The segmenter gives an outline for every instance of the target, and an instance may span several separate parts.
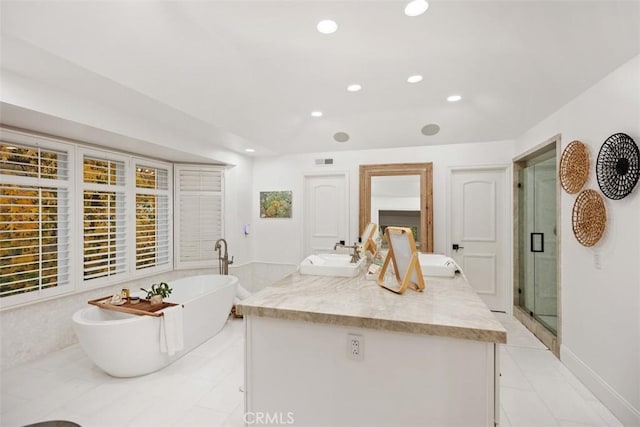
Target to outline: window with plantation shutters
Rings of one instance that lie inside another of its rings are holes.
[[[50,298],[62,294],[77,293],[172,270],[174,261],[173,188],[173,164],[156,160],[80,145],[57,138],[0,126],[0,308],[11,307]],[[207,191],[213,181],[205,177],[200,190]],[[216,185],[219,191],[221,183],[219,177]],[[206,197],[203,206],[209,206]]]
[[[126,178],[125,161],[117,158],[103,158],[105,154],[99,155],[93,155],[86,153],[83,158],[82,185],[83,193],[83,281],[88,281],[113,276],[126,274],[127,270],[126,195]]]
[[[70,147],[55,143],[24,145],[3,140],[0,145],[0,297],[3,303],[8,299],[18,303],[69,291],[71,280],[71,209],[70,192],[72,181],[69,171],[71,159]]]
[[[180,165],[175,168],[176,193],[175,202],[175,212],[176,216],[175,231],[176,268],[188,268],[214,266],[217,261],[217,256],[214,250],[216,240],[223,237],[223,212],[224,170],[219,167]]]
[[[171,267],[171,246],[170,211],[170,188],[169,183],[170,173],[168,167],[155,167],[148,164],[138,163],[135,169],[135,180],[136,184],[135,195],[136,200],[135,219],[135,269],[148,271],[164,267]]]

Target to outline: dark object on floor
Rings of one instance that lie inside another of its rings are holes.
[[[243,318],[243,315],[237,313],[236,310],[236,305],[234,304],[231,309],[230,315],[234,317],[235,318]]]
[[[624,198],[632,192],[637,183],[640,176],[640,150],[632,138],[626,134],[622,133],[617,133],[607,138],[601,147],[598,156],[596,166],[596,172],[598,184],[603,194],[610,199],[617,200]]]
[[[34,424],[30,424],[23,427],[81,427],[80,424],[75,423],[73,422],[60,420],[56,420],[54,421],[49,421],[39,422]]]

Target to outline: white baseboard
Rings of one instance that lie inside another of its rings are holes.
[[[636,408],[614,389],[602,378],[579,358],[565,345],[561,345],[560,353],[562,362],[576,377],[582,381],[585,385],[620,421],[624,426],[640,426],[640,410]]]

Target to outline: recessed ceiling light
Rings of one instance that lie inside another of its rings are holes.
[[[337,23],[335,21],[331,20],[323,20],[317,23],[317,29],[320,33],[325,34],[331,34],[337,31],[338,27]]]
[[[346,132],[338,132],[334,134],[334,139],[335,141],[343,143],[348,141],[350,137]]]
[[[428,9],[429,5],[426,0],[413,0],[406,5],[404,11],[405,15],[412,17],[418,16],[424,13]]]
[[[320,111],[312,111],[311,114],[312,117],[322,117],[323,115],[324,114]]]
[[[408,77],[407,81],[410,83],[415,83],[419,82],[423,80],[423,77],[420,75],[413,75],[409,77]]]
[[[433,123],[431,124],[426,125],[421,129],[421,133],[426,136],[432,136],[437,134],[440,130],[440,126],[436,124]]]
[[[463,98],[459,95],[452,95],[447,97],[447,101],[452,102],[456,102],[461,100]]]
[[[352,84],[347,87],[347,91],[352,92],[357,92],[361,90],[362,88],[363,87],[359,84]]]
[[[255,152],[255,149],[250,148],[246,148],[245,151],[246,152],[251,153]]]

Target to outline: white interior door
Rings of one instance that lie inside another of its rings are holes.
[[[345,174],[337,174],[335,175],[305,175],[304,206],[304,230],[303,257],[313,254],[332,251],[335,243],[341,240],[349,241],[348,225],[349,211],[347,189],[347,178]]]
[[[450,232],[451,240],[450,253],[463,270],[472,286],[491,310],[506,312],[508,297],[507,285],[508,271],[507,253],[509,222],[506,214],[507,210],[507,168],[497,168],[493,169],[451,169],[450,180],[451,185],[450,224]]]

